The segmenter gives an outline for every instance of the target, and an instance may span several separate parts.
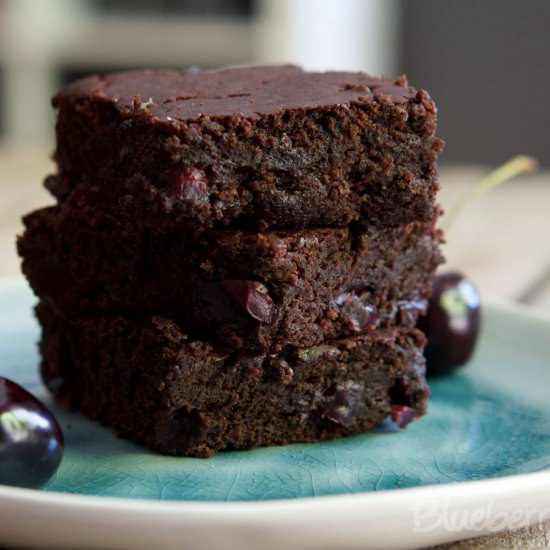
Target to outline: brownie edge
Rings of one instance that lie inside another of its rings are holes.
[[[444,144],[435,136],[437,108],[427,92],[410,87],[404,77],[392,81],[362,73],[311,73],[292,66],[234,68],[194,73],[167,71],[136,71],[89,77],[69,85],[53,99],[58,112],[56,160],[59,172],[46,180],[46,186],[60,201],[76,190],[94,188],[118,206],[120,215],[154,230],[182,228],[192,236],[209,228],[231,226],[242,229],[253,224],[260,229],[275,227],[341,226],[357,219],[379,226],[431,220],[434,216],[438,177],[437,158]]]
[[[289,348],[277,355],[251,355],[240,352],[228,354],[202,341],[191,340],[171,321],[154,316],[140,323],[121,317],[99,317],[67,320],[45,303],[39,303],[36,311],[43,328],[41,344],[43,380],[59,402],[70,408],[76,408],[113,429],[120,436],[134,440],[164,454],[208,457],[223,449],[244,449],[262,446],[324,440],[369,430],[391,414],[404,425],[425,412],[428,389],[424,378],[423,335],[415,329],[383,329],[367,335],[329,342],[310,348]]]
[[[88,203],[69,202],[40,210],[25,216],[26,233],[17,242],[23,260],[22,269],[38,297],[52,302],[70,318],[91,314],[137,316],[156,315],[173,320],[193,337],[217,342],[231,349],[280,351],[285,345],[304,347],[393,325],[414,326],[419,315],[424,312],[430,295],[433,272],[442,261],[440,249],[441,235],[430,223],[415,223],[394,228],[322,228],[257,232],[228,231],[206,231],[191,244],[186,244],[180,232],[157,234],[131,231],[114,216]]]

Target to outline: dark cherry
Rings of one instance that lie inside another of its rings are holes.
[[[169,184],[172,190],[179,199],[184,200],[189,200],[195,202],[200,202],[208,200],[208,191],[207,180],[205,172],[193,166],[176,166],[168,173]]]
[[[365,304],[357,294],[350,292],[338,296],[335,301],[340,307],[343,314],[347,319],[353,332],[361,332],[370,329],[375,328],[377,319],[377,310],[376,306]]]
[[[259,282],[246,280],[221,280],[222,287],[229,296],[233,303],[241,310],[262,323],[268,323],[272,320],[273,301],[266,286]]]
[[[349,382],[342,385],[340,384],[332,387],[324,394],[324,400],[320,406],[320,413],[321,417],[346,428],[350,427],[357,413],[357,408],[361,400],[363,389],[361,385]]]
[[[57,470],[62,458],[64,441],[60,427],[53,415],[37,398],[17,384],[0,376],[0,484],[14,485],[24,487],[39,487],[45,484]]]
[[[418,326],[427,336],[427,344],[425,353],[428,375],[441,375],[449,372],[465,364],[471,356],[475,348],[480,326],[480,297],[477,289],[473,283],[461,273],[449,272],[436,275],[434,279],[434,288],[426,316],[420,319]]]
[[[391,404],[391,417],[394,423],[401,428],[405,428],[408,424],[414,420],[415,414],[415,410],[411,407],[406,405],[396,404]]]

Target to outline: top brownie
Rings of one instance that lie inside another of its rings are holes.
[[[192,235],[211,227],[249,228],[327,226],[341,226],[355,220],[383,226],[430,220],[436,215],[435,197],[438,187],[437,157],[443,144],[435,135],[437,109],[427,93],[410,87],[404,77],[394,80],[375,78],[363,73],[308,73],[294,66],[232,68],[200,72],[140,71],[89,77],[70,84],[55,97],[52,104],[58,109],[56,158],[59,173],[46,179],[46,186],[61,201],[77,187],[92,188],[117,207],[121,216],[153,229],[187,228]]]

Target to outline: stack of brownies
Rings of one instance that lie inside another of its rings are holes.
[[[18,243],[25,273],[39,298],[37,314],[42,326],[42,376],[57,400],[162,453],[209,457],[218,450],[326,439],[368,430],[390,416],[402,427],[425,412],[427,393],[422,352],[425,338],[414,326],[427,305],[433,273],[442,260],[435,199],[438,186],[437,158],[443,143],[435,136],[436,108],[427,93],[410,88],[404,78],[393,81],[360,73],[307,73],[294,66],[237,68],[200,72],[141,71],[89,77],[69,85],[53,99],[58,112],[56,160],[59,172],[45,181],[58,203],[25,216],[26,231]]]

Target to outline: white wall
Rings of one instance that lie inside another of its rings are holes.
[[[373,74],[386,74],[394,77],[397,69],[398,5],[397,0],[260,0],[256,40],[255,61],[269,63],[292,62],[311,70],[343,69],[356,70],[365,70]]]

